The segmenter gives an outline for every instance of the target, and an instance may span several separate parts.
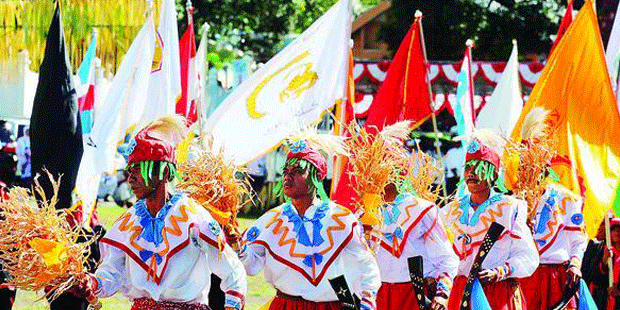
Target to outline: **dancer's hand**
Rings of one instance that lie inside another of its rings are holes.
[[[567,284],[570,288],[571,287],[577,284],[581,278],[581,274],[580,269],[574,266],[572,266],[568,268],[567,273],[568,273],[567,278]]]
[[[94,275],[89,273],[80,274],[77,284],[73,288],[74,293],[77,297],[84,298],[88,300],[93,300],[96,298],[95,293],[98,288],[98,283]]]
[[[482,283],[491,282],[489,283],[501,281],[500,280],[500,276],[498,271],[494,269],[482,269],[478,274],[479,279]]]
[[[448,299],[444,296],[440,295],[438,295],[434,297],[431,304],[431,310],[446,310],[447,308]]]

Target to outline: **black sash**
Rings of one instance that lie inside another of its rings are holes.
[[[419,310],[425,310],[430,304],[430,300],[427,299],[424,293],[423,263],[422,256],[415,256],[407,259],[408,263],[409,272],[411,280],[414,290]]]
[[[359,304],[355,300],[351,291],[348,286],[344,275],[341,275],[337,277],[329,280],[331,286],[336,294],[341,305],[341,309],[345,310],[346,309],[359,310]]]
[[[504,226],[494,221],[489,228],[480,246],[476,257],[469,273],[461,301],[460,310],[469,310],[471,306],[470,304],[471,296],[472,289],[474,281],[477,277],[478,272],[481,270],[481,266],[484,260],[495,243],[504,230]]]

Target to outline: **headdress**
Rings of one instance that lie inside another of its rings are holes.
[[[466,150],[465,167],[474,167],[474,174],[476,174],[480,180],[486,181],[489,185],[493,185],[499,176],[500,174],[501,160],[499,154],[503,148],[505,143],[504,140],[491,130],[487,129],[477,129],[472,133],[471,138]],[[497,184],[502,188],[503,188],[503,184]]]
[[[310,178],[320,198],[325,201],[329,199],[323,188],[321,182],[327,175],[327,158],[321,153],[348,156],[348,151],[344,142],[346,138],[329,134],[319,134],[316,128],[308,128],[291,135],[287,138],[287,142],[289,149],[285,166],[298,165],[302,168],[310,169]],[[281,194],[282,188],[281,183],[274,189]]]
[[[186,130],[184,118],[178,115],[170,115],[163,117],[148,124],[131,140],[126,153],[128,156],[128,167],[136,164],[140,165],[141,174],[148,186],[148,180],[155,176],[152,172],[159,173],[159,179],[162,179],[165,167],[169,168],[171,177],[176,174],[176,148],[178,143],[182,140],[185,135]]]

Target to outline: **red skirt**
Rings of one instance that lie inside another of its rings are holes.
[[[211,310],[208,306],[203,304],[187,303],[174,302],[168,301],[156,301],[150,298],[139,298],[134,301],[131,310]]]
[[[527,310],[518,281],[511,279],[506,280],[494,283],[486,283],[482,285],[491,309],[496,310]],[[448,310],[459,310],[462,297],[467,279],[465,276],[457,276],[455,279],[448,303]]]
[[[377,310],[398,310],[402,309],[419,310],[412,283],[389,283],[383,282],[378,292],[376,300],[377,306]]]
[[[522,288],[524,298],[529,309],[547,309],[559,301],[565,288],[567,277],[566,266],[559,264],[540,264],[531,277],[519,279],[520,284]],[[577,309],[576,299],[572,298],[566,309],[571,310]]]
[[[287,295],[278,291],[276,295],[269,308],[271,310],[340,310],[341,306],[339,301],[327,302],[316,302],[305,300],[300,297]]]

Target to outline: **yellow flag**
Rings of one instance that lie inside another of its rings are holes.
[[[521,124],[525,116],[533,107],[543,107],[551,111],[549,123],[556,132],[558,140],[558,157],[552,161],[552,168],[559,174],[561,183],[572,191],[585,197],[583,210],[587,232],[593,237],[606,212],[610,209],[614,196],[614,190],[620,176],[620,117],[607,69],[597,18],[591,1],[587,1],[564,35],[549,59],[521,114],[519,121],[512,134],[512,138],[519,139]]]

